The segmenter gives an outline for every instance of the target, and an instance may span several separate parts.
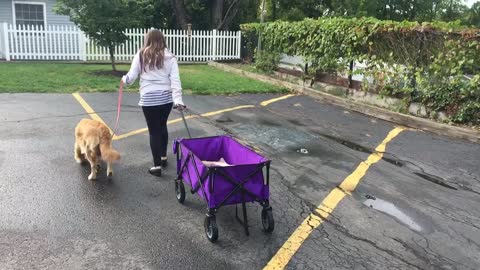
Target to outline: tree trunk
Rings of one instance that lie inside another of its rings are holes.
[[[224,16],[222,16],[222,18],[219,24],[215,25],[215,28],[218,30],[227,30],[238,12],[240,4],[240,1],[238,0],[233,0],[231,4],[229,6]]]
[[[109,46],[110,59],[111,61],[113,71],[118,71],[116,70],[115,59],[115,47],[113,46]]]
[[[212,27],[218,29],[218,28],[223,20],[224,2],[224,0],[212,0]]]
[[[416,13],[417,7],[418,9],[417,4],[418,3],[414,0],[412,4],[412,9],[410,11],[410,16],[409,20],[412,21],[416,20],[417,19],[418,21],[418,18],[416,18],[417,14]]]
[[[178,26],[185,30],[187,29],[188,20],[189,20],[187,15],[185,7],[184,2],[183,0],[171,0],[171,2],[175,15],[176,21]]]
[[[276,1],[271,1],[271,8],[272,10],[271,9],[272,18],[271,16],[272,21],[276,21]]]

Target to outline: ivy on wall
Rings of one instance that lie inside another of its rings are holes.
[[[363,83],[364,89],[374,88],[382,94],[388,96],[401,96],[406,103],[419,102],[427,106],[432,115],[444,110],[452,122],[480,124],[480,29],[465,28],[458,23],[432,22],[428,23],[383,21],[372,18],[338,18],[308,19],[297,22],[288,22],[278,21],[261,25],[257,23],[241,25],[247,56],[253,57],[259,34],[261,32],[262,49],[269,52],[301,56],[309,63],[309,73],[324,72],[336,73],[351,72],[348,68],[351,61],[364,62],[368,67],[354,72],[368,78],[373,78],[374,84]]]

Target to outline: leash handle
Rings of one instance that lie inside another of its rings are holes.
[[[181,114],[182,118],[183,121],[188,134],[190,139],[192,138],[191,134],[186,121],[183,110],[184,109],[180,110],[179,110]]]
[[[116,120],[112,136],[113,136],[117,133],[119,125],[119,121],[120,117],[121,107],[123,95],[123,90],[124,84],[123,80],[121,80],[119,88],[117,106],[117,113]]]

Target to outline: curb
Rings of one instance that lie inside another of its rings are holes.
[[[232,67],[231,66],[215,62],[209,62],[208,65],[212,66],[225,71],[235,73],[243,76],[290,89],[295,92],[311,96],[322,101],[370,116],[400,125],[421,130],[428,132],[453,138],[462,139],[476,143],[480,143],[480,132],[468,129],[431,121],[431,120],[409,115],[396,112],[365,104],[329,94],[307,87],[302,86],[272,78],[268,76],[257,74]]]

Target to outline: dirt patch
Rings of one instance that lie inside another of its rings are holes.
[[[90,72],[90,74],[98,76],[103,76],[116,77],[120,78],[127,73],[124,71],[119,71],[107,70],[103,70],[101,71],[94,71]]]

